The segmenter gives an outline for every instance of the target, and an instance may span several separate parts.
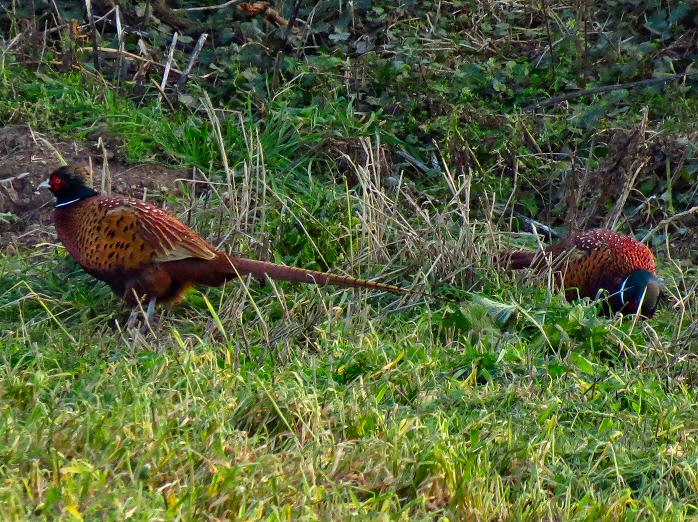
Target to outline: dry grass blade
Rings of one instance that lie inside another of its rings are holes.
[[[685,211],[680,212],[663,220],[645,234],[641,241],[646,244],[656,232],[663,228],[668,227],[668,225],[680,220],[684,218],[698,213],[698,206],[694,206],[689,209]]]
[[[161,64],[155,61],[127,51],[118,51],[120,50],[106,47],[98,47],[97,50],[101,53],[115,55],[122,55],[127,58],[158,67],[164,70],[166,66],[165,64]],[[168,74],[173,73],[181,75],[183,71],[171,66]],[[90,48],[79,47],[74,50],[80,52],[92,51],[92,49]]]
[[[159,90],[160,94],[158,98],[158,103],[159,103],[164,92],[168,79],[170,71],[174,57],[174,52],[176,48],[176,44],[178,39],[178,33],[175,31],[172,36],[172,39],[166,63],[165,63],[162,81],[161,81]]]
[[[88,16],[89,24],[91,32],[92,48],[93,56],[93,63],[96,71],[100,70],[99,58],[98,49],[98,41],[96,25],[92,8],[92,4],[91,0],[85,0],[85,4],[86,10]],[[119,50],[123,52],[121,45]]]
[[[634,152],[637,159],[633,161],[631,165],[626,167],[623,188],[620,195],[617,199],[612,210],[608,215],[604,224],[604,228],[616,229],[619,219],[627,201],[627,199],[633,189],[639,174],[649,161],[645,136],[647,132],[648,114],[647,108],[644,108],[641,121],[636,126],[633,132],[637,137],[634,143]]]
[[[208,37],[208,33],[202,33],[199,37],[192,52],[188,63],[182,74],[178,80],[176,84],[176,90],[181,92],[184,88],[187,82],[192,69],[193,68],[198,56],[204,45]]]

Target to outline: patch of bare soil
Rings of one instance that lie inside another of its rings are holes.
[[[70,142],[45,137],[26,126],[18,125],[0,128],[0,252],[14,255],[20,248],[33,246],[46,241],[56,241],[53,226],[53,195],[47,190],[36,190],[37,186],[48,177],[49,173],[61,165],[57,152],[69,163],[88,164],[91,158],[94,175],[94,186],[99,190],[102,186],[102,172],[103,152],[101,144]],[[186,179],[185,173],[157,165],[128,165],[116,159],[112,153],[107,152],[111,192],[142,198],[147,192],[147,199],[159,202],[165,194],[176,194],[180,192],[178,180]]]

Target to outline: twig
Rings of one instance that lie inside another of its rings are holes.
[[[641,242],[646,243],[649,238],[656,232],[661,228],[682,218],[692,214],[698,213],[698,206],[694,206],[686,211],[683,211],[661,221],[645,235]]]
[[[635,184],[635,182],[639,174],[648,162],[649,158],[645,155],[635,160],[627,169],[625,175],[625,181],[622,192],[616,200],[613,209],[606,219],[605,224],[605,228],[616,229],[618,219],[620,218],[623,208]],[[636,127],[633,133],[638,136],[634,149],[639,152],[641,148],[647,148],[645,137],[648,118],[648,111],[647,107],[643,107],[642,112],[642,120]]]
[[[56,12],[58,22],[65,21],[65,19],[61,14],[57,4],[55,0],[52,0],[52,4]]]
[[[64,166],[68,164],[64,157],[60,152],[50,141],[34,131],[31,126],[27,126],[33,141],[38,144],[39,141],[43,142],[51,151],[60,162]]]
[[[18,34],[11,40],[2,48],[2,54],[4,55],[8,53],[11,48],[19,42],[21,38],[25,33],[23,32]]]
[[[37,73],[44,61],[45,52],[47,47],[47,36],[46,32],[48,23],[48,20],[44,20],[44,29],[42,37],[42,46],[39,58],[39,65],[37,65]],[[3,51],[3,55],[5,54]]]
[[[64,23],[51,28],[46,30],[46,34],[56,33],[63,30],[71,24],[67,23]],[[98,24],[100,22],[113,13],[115,8],[113,6],[111,9],[98,18],[94,18],[94,23]],[[92,4],[90,0],[85,0],[85,9],[88,10],[87,17],[89,18],[92,11]],[[86,22],[88,23],[78,26],[78,29],[85,29],[92,26],[91,22]],[[90,6],[88,9],[88,3]]]
[[[98,47],[99,52],[114,54],[121,54],[125,57],[155,65],[159,67],[164,69],[166,66],[157,62],[126,51],[120,51],[117,49]],[[181,70],[170,66],[170,72],[175,73],[179,75],[183,74]],[[83,48],[77,48],[76,51],[84,51],[89,49]]]
[[[181,16],[168,6],[166,0],[151,0],[153,11],[157,18],[169,26],[183,31],[187,31],[199,26],[201,25],[191,20],[185,16]]]
[[[186,8],[173,9],[174,12],[197,12],[222,9],[229,6],[234,5],[241,2],[243,0],[229,0],[229,1],[219,5],[209,6],[196,7]]]
[[[100,22],[104,20],[110,16],[116,9],[117,7],[115,6],[106,13],[95,20],[94,17],[92,13],[91,7],[90,7],[89,14],[91,14],[92,18],[91,22],[89,23],[93,23],[95,24]],[[86,6],[89,2],[90,6],[91,6],[91,0],[86,0]],[[80,26],[80,28],[84,28],[88,26],[88,24],[84,24],[86,25]]]
[[[142,20],[142,26],[147,27],[149,26],[151,15],[152,17],[152,6],[150,0],[146,0],[145,2],[143,19]]]
[[[173,34],[171,45],[169,51],[167,62],[166,62],[162,80],[160,84],[160,93],[164,95],[164,89],[165,89],[171,66],[174,56],[174,50],[175,50],[178,37],[178,33],[175,31]],[[160,102],[160,96],[158,100],[158,106]]]
[[[199,37],[190,57],[190,59],[185,69],[176,84],[175,91],[178,92],[184,89],[189,77],[189,75],[204,44],[208,36],[208,33],[202,33]]]
[[[112,185],[111,174],[108,161],[108,152],[105,145],[104,141],[100,135],[98,141],[98,145],[101,146],[102,154],[103,158],[102,165],[101,192],[107,195],[111,195],[112,189]],[[90,173],[94,179],[94,172],[92,168],[91,161],[90,157]]]
[[[297,17],[300,6],[300,0],[295,0],[291,18],[287,21],[282,18],[277,12],[271,9],[266,5],[266,9],[263,15],[267,21],[271,21],[267,12],[272,11],[282,22],[286,22],[286,29],[283,40],[277,49],[272,80],[272,89],[276,91],[279,81],[279,71],[282,52],[288,43],[290,35]],[[283,26],[278,24],[278,20],[276,26]],[[258,2],[263,4],[267,4],[263,2]]]
[[[541,4],[541,11],[543,16],[545,20],[547,37],[548,39],[550,54],[551,55],[550,60],[551,69],[553,74],[553,79],[557,81],[556,70],[556,57],[554,51],[554,45],[551,32],[550,23],[547,4],[545,0],[540,0]]]
[[[129,34],[134,34],[142,38],[152,39],[152,33],[148,31],[144,31],[133,27],[126,24],[121,23],[121,26],[124,33]],[[110,13],[117,9],[118,5],[117,7],[111,9],[109,12],[98,19],[95,20],[95,24],[103,21],[108,24],[115,25],[115,23],[107,19],[105,20]],[[87,26],[81,26],[82,28]]]
[[[70,24],[66,34],[68,35],[67,42],[67,49],[63,53],[61,57],[61,70],[66,69],[64,72],[71,68],[75,60],[76,39],[77,35],[77,29],[74,24]]]
[[[512,209],[512,213],[516,218],[521,220],[529,226],[534,234],[538,235],[539,233],[538,229],[540,229],[540,234],[544,235],[547,239],[554,238],[560,238],[562,235],[549,226],[541,222],[528,217],[517,211]],[[495,208],[501,212],[505,212],[508,205],[500,204],[495,204]]]
[[[124,46],[123,33],[120,15],[120,10],[118,4],[115,7],[115,21],[117,34],[118,46],[120,52],[124,51]],[[119,54],[117,61],[117,65],[115,75],[118,82],[121,78],[122,74],[123,62],[123,54]]]
[[[172,103],[169,99],[162,87],[153,79],[151,77],[151,81],[155,87],[156,87],[159,92],[159,99],[164,98],[166,102],[172,111],[174,112],[175,109],[173,104]]]
[[[622,193],[617,199],[613,209],[606,220],[605,227],[614,230],[616,229],[618,220],[620,217],[624,206],[634,186],[636,180],[639,174],[646,165],[650,158],[644,158],[639,163],[632,174],[629,175],[627,179]]]
[[[18,181],[22,179],[31,175],[29,172],[23,172],[19,174],[18,175],[2,179],[0,179],[0,183],[5,183],[10,184],[14,181]]]
[[[91,31],[91,35],[93,56],[93,61],[96,72],[100,70],[98,51],[97,33],[96,26],[92,9],[91,0],[85,0],[85,4],[89,22]]]
[[[135,34],[140,37],[145,38],[152,38],[152,34],[150,32],[141,30],[130,26],[126,24],[122,24],[123,32],[129,34]],[[94,18],[94,23],[95,25],[101,22],[109,23],[113,25],[115,24],[108,19],[117,7],[113,7],[106,13],[98,18]],[[46,35],[58,32],[70,26],[69,22],[58,25],[44,31]],[[90,20],[88,22],[77,27],[80,29],[92,28],[92,24]],[[87,5],[89,0],[85,0]]]
[[[193,167],[191,174],[191,183],[189,193],[190,198],[187,210],[187,219],[186,224],[191,227],[192,225],[192,212],[196,202],[196,167]]]
[[[423,161],[419,160],[413,156],[404,149],[401,149],[396,152],[396,154],[405,160],[418,170],[424,174],[432,173],[435,170],[427,166]]]
[[[594,88],[585,89],[554,97],[548,99],[528,106],[523,109],[525,111],[530,111],[554,105],[580,97],[590,95],[608,92],[621,89],[628,89],[642,86],[671,81],[679,79],[692,77],[698,75],[698,71],[681,73],[659,78],[654,78],[619,84],[594,87]]]

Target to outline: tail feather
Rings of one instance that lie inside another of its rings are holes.
[[[532,267],[536,254],[535,252],[525,251],[514,251],[512,252],[505,252],[500,256],[503,261],[502,264],[507,268],[515,270]]]
[[[270,277],[269,279],[320,285],[320,286],[329,285],[354,288],[365,288],[400,293],[408,291],[398,286],[381,283],[373,281],[338,275],[317,271],[287,266],[274,263],[221,254],[217,260],[221,271],[229,276],[225,279],[232,277],[251,275],[258,278]]]

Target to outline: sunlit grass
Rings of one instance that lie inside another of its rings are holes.
[[[652,321],[600,317],[593,302],[569,303],[534,276],[503,274],[492,262],[499,249],[526,241],[496,205],[515,199],[517,209],[536,216],[561,192],[562,150],[579,152],[593,169],[601,162],[588,135],[566,116],[534,120],[489,91],[494,78],[515,79],[517,63],[488,60],[486,66],[462,68],[462,49],[456,64],[433,64],[423,83],[374,52],[351,64],[338,57],[308,58],[302,69],[314,82],[302,75],[266,101],[221,108],[192,83],[193,104],[172,112],[148,100],[136,100],[83,75],[12,67],[0,56],[0,117],[70,140],[85,140],[96,132],[120,137],[125,161],[165,163],[197,176],[200,192],[187,185],[180,200],[169,194],[168,206],[185,215],[193,202],[192,226],[209,240],[245,255],[402,284],[422,293],[401,298],[376,292],[250,281],[191,291],[181,305],[158,310],[152,332],[135,338],[122,330],[129,311],[106,287],[83,272],[61,247],[45,245],[0,258],[0,519],[130,520],[692,520],[698,516],[697,462],[698,304],[695,299],[698,270],[689,260],[667,258],[660,243],[660,270],[671,294]],[[348,95],[342,78],[353,72],[404,90],[415,99],[388,114]],[[695,124],[695,101],[655,96],[658,128],[683,132]],[[413,152],[428,169],[381,164],[382,147]],[[640,95],[633,92],[632,109],[605,121],[631,128],[640,115]],[[418,98],[429,100],[438,116],[421,121]],[[543,77],[518,96],[542,95]],[[403,41],[407,53],[424,44],[421,38]],[[445,139],[416,143],[433,132]],[[454,43],[440,35],[439,47]]]

